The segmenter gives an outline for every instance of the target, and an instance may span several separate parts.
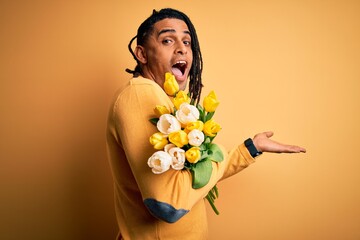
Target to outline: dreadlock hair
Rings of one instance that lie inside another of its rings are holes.
[[[137,45],[143,46],[146,42],[153,31],[155,23],[164,19],[169,18],[173,18],[181,20],[185,22],[190,32],[191,38],[191,45],[193,57],[193,60],[189,75],[190,79],[189,84],[189,91],[190,97],[193,103],[198,104],[200,100],[202,87],[203,87],[202,80],[202,76],[203,63],[202,56],[198,39],[195,28],[192,23],[188,16],[181,12],[177,10],[169,8],[164,8],[159,11],[153,10],[152,15],[145,20],[140,26],[135,37],[133,37],[128,45],[128,49],[134,58],[136,60],[137,64],[134,70],[126,69],[126,72],[133,74],[134,77],[136,77],[143,74],[140,64],[133,51],[131,46],[134,40],[137,39]]]

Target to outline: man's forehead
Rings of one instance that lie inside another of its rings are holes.
[[[189,30],[188,27],[184,21],[177,19],[170,18],[166,18],[157,22],[154,26],[155,34],[158,36],[164,33],[171,32],[175,33],[176,32],[180,32],[191,35]]]

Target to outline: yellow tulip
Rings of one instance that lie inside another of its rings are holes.
[[[203,131],[206,136],[213,137],[221,130],[221,126],[213,120],[212,119],[210,120],[206,122],[205,122],[204,126]]]
[[[169,114],[170,112],[167,108],[166,106],[162,105],[156,105],[156,107],[154,109],[155,114],[159,117],[164,114]]]
[[[179,90],[179,86],[175,78],[175,76],[168,72],[165,74],[164,91],[170,96],[174,96]]]
[[[200,160],[201,156],[200,149],[199,147],[193,147],[191,148],[185,152],[186,159],[191,163],[196,163]]]
[[[208,96],[205,97],[203,103],[203,105],[205,109],[205,111],[210,112],[214,112],[218,106],[220,102],[218,100],[216,95],[214,91],[211,91]]]
[[[189,122],[186,126],[187,127],[183,130],[188,133],[193,130],[196,129],[200,131],[202,131],[204,126],[204,123],[203,122],[198,120],[198,121],[193,122]]]
[[[154,149],[160,150],[164,148],[168,143],[167,136],[165,134],[158,132],[152,135],[149,140],[150,142],[154,147]]]
[[[188,144],[188,138],[187,133],[182,130],[178,130],[180,131],[176,131],[169,134],[169,141],[174,144],[178,147],[180,148],[187,144]]]
[[[182,91],[179,91],[173,99],[173,103],[175,107],[178,110],[179,109],[181,104],[185,102],[188,103],[190,103],[191,99],[190,98],[185,92],[181,90]]]

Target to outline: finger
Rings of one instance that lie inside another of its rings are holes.
[[[299,146],[293,146],[294,150],[298,153],[302,152],[305,153],[306,151],[306,149]]]
[[[299,153],[301,152],[305,153],[306,151],[306,149],[298,146],[292,145],[287,145],[286,147],[286,151],[284,152],[291,153]]]
[[[300,152],[305,153],[306,153],[306,149],[305,148],[299,147]]]

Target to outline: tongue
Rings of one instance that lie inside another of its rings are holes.
[[[173,67],[172,69],[172,73],[176,76],[183,76],[183,75],[180,69]]]

